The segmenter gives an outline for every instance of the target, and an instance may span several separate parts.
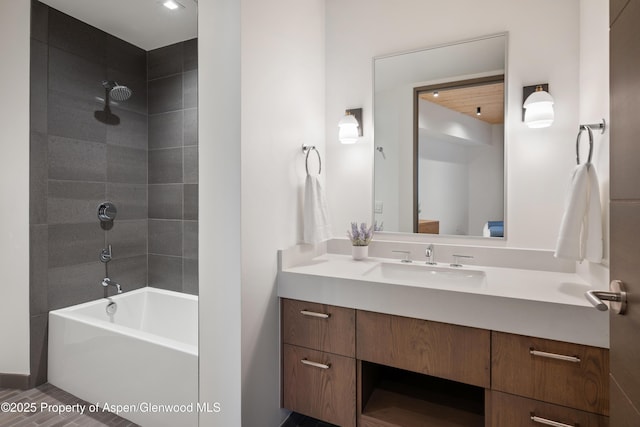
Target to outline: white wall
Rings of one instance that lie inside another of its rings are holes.
[[[376,146],[382,147],[385,157],[379,152],[374,153],[374,161],[379,173],[375,175],[375,186],[378,190],[376,202],[380,207],[381,212],[375,215],[375,221],[386,230],[396,230],[406,232],[413,232],[413,187],[408,188],[404,183],[412,181],[413,171],[411,166],[407,167],[406,159],[413,157],[413,131],[412,126],[401,126],[407,120],[413,121],[413,89],[407,86],[399,90],[395,88],[378,92],[376,98],[380,107],[377,111],[376,119],[381,124]],[[350,221],[361,222],[367,220],[367,217],[354,218]],[[342,236],[339,230],[334,227],[337,236]],[[328,139],[335,135],[328,130]],[[352,195],[359,198],[363,195]],[[350,151],[349,147],[343,147]]]
[[[419,157],[418,198],[420,205],[419,219],[439,220],[439,231],[443,234],[459,235],[467,233],[468,216],[469,208],[468,204],[469,178],[469,171],[466,159],[467,155],[465,148],[444,143],[457,152],[459,161],[444,161],[436,159],[429,159],[422,156]],[[438,140],[429,142],[438,144]]]
[[[494,139],[493,125],[420,99],[418,117],[420,131],[419,138],[419,155],[418,190],[421,210],[420,219],[440,220],[439,233],[450,235],[482,235],[483,227],[487,220],[502,219],[503,198],[494,196],[503,192],[502,157],[503,152]],[[411,164],[411,158],[407,158],[405,162]]]
[[[488,163],[492,156],[483,155],[484,151],[492,148],[492,125],[425,100],[419,100],[418,107],[419,146],[418,193],[421,211],[419,219],[439,220],[439,233],[450,235],[482,235],[482,226],[471,231],[469,226],[472,215],[480,215],[486,212],[484,198],[473,198],[470,188],[483,166],[494,167],[496,162]],[[404,162],[410,165],[414,154],[410,153]],[[406,181],[404,186],[412,189],[411,180]],[[487,193],[490,187],[481,189],[483,193]],[[407,203],[401,209],[407,210]],[[500,200],[499,210],[503,206]],[[500,191],[502,190],[500,178]],[[471,204],[472,198],[475,204]]]
[[[580,4],[580,72],[579,77],[580,89],[579,112],[580,123],[598,123],[603,118],[609,123],[609,11],[608,2],[604,0],[583,0]],[[605,247],[604,256],[604,263],[608,265],[609,253],[609,155],[609,131],[602,134],[597,130],[594,134],[594,152],[592,162],[596,168],[600,183],[601,200],[603,209]],[[586,158],[588,151],[588,138],[583,133],[581,158]]]
[[[3,2],[0,8],[0,50],[4,59],[0,79],[0,92],[6,100],[0,104],[0,143],[3,161],[0,170],[0,195],[3,205],[0,209],[0,270],[2,274],[2,283],[0,287],[0,299],[3,303],[0,313],[0,373],[29,374],[29,101],[30,1]]]
[[[372,203],[372,58],[376,56],[507,31],[509,35],[508,64],[508,107],[506,134],[508,181],[507,206],[508,247],[554,248],[564,203],[565,190],[574,159],[575,132],[578,122],[579,0],[556,1],[552,0],[525,0],[516,2],[508,0],[491,0],[480,2],[461,0],[443,2],[416,0],[400,0],[393,2],[381,0],[353,0],[349,2],[327,0],[327,70],[327,103],[326,107],[328,199],[334,226],[334,235],[341,237],[350,220],[370,220]],[[529,130],[521,121],[522,86],[546,82],[550,83],[550,90],[556,102],[556,122],[548,129]],[[345,107],[364,107],[364,142],[349,146],[340,145],[335,136],[335,126]],[[537,11],[544,11],[544,25],[540,25],[534,17]]]
[[[428,101],[420,99],[418,107],[418,127],[422,129],[427,129],[433,132],[460,140],[460,143],[471,145],[487,145],[491,144],[492,132],[489,124],[473,117],[467,115]]]
[[[236,0],[212,0],[199,3],[199,125],[199,345],[199,398],[201,402],[220,402],[221,413],[200,413],[200,426],[241,426],[241,304],[240,177],[240,6]]]
[[[304,158],[301,148],[303,143],[317,146],[324,162],[324,0],[271,0],[244,0],[241,7],[242,61],[242,191],[242,408],[243,426],[278,426],[286,414],[280,407],[279,301],[276,294],[277,250],[293,246],[302,240],[301,214],[302,192],[305,177]]]
[[[419,219],[440,220],[440,234],[482,236],[485,223],[490,220],[501,220],[503,216],[503,185],[504,181],[503,164],[503,126],[490,124],[450,110],[429,102],[421,100],[419,104],[419,153],[418,198],[421,210]],[[407,158],[404,163],[411,164],[411,159]]]
[[[469,211],[469,223],[468,227],[470,235],[482,235],[484,226],[487,221],[504,220],[504,212],[502,208],[504,201],[504,126],[500,124],[491,125],[491,141],[489,145],[477,149],[474,157],[469,163],[469,206],[473,207]]]

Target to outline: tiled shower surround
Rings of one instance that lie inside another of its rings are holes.
[[[147,52],[34,0],[32,6],[31,73],[30,209],[30,258],[31,386],[46,381],[47,311],[101,298],[103,294],[101,282],[106,270],[98,258],[101,249],[112,244],[113,260],[108,264],[109,276],[127,291],[147,285],[197,294],[197,39],[191,40]],[[133,95],[127,100],[111,106],[111,112],[119,118],[119,124],[104,124],[95,114],[105,109],[103,80],[113,80],[132,89]],[[117,205],[118,213],[111,229],[103,231],[97,218],[97,205],[106,199]]]
[[[148,222],[149,282],[151,286],[197,294],[198,288],[197,234],[198,230],[198,200],[197,77],[197,39],[153,50],[148,53],[148,89],[149,93],[148,116]]]

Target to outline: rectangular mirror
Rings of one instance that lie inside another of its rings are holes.
[[[374,58],[374,123],[375,135],[374,168],[374,218],[383,231],[504,238],[505,202],[505,143],[504,126],[506,106],[506,58],[507,34],[498,34],[420,50]]]

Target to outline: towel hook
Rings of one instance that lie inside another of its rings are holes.
[[[307,175],[309,175],[308,162],[308,158],[311,151],[315,151],[317,155],[319,164],[318,167],[318,176],[321,172],[321,158],[319,152],[316,148],[315,146],[311,146],[302,144],[302,149],[303,153],[306,153],[305,162],[305,167]]]
[[[591,163],[593,151],[593,133],[589,125],[580,125],[579,134],[578,132],[576,143],[576,156],[577,164],[580,165],[580,154],[579,152],[581,135],[584,130],[588,130],[589,142],[589,152],[588,156],[587,165]]]

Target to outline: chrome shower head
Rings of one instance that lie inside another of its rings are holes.
[[[116,86],[112,88],[110,92],[110,96],[113,100],[118,101],[124,101],[130,98],[132,94],[132,93],[131,89],[126,86],[116,85]]]
[[[126,86],[120,85],[114,81],[103,81],[102,83],[105,88],[109,91],[109,97],[116,101],[124,101],[130,98],[132,94],[132,90]]]

